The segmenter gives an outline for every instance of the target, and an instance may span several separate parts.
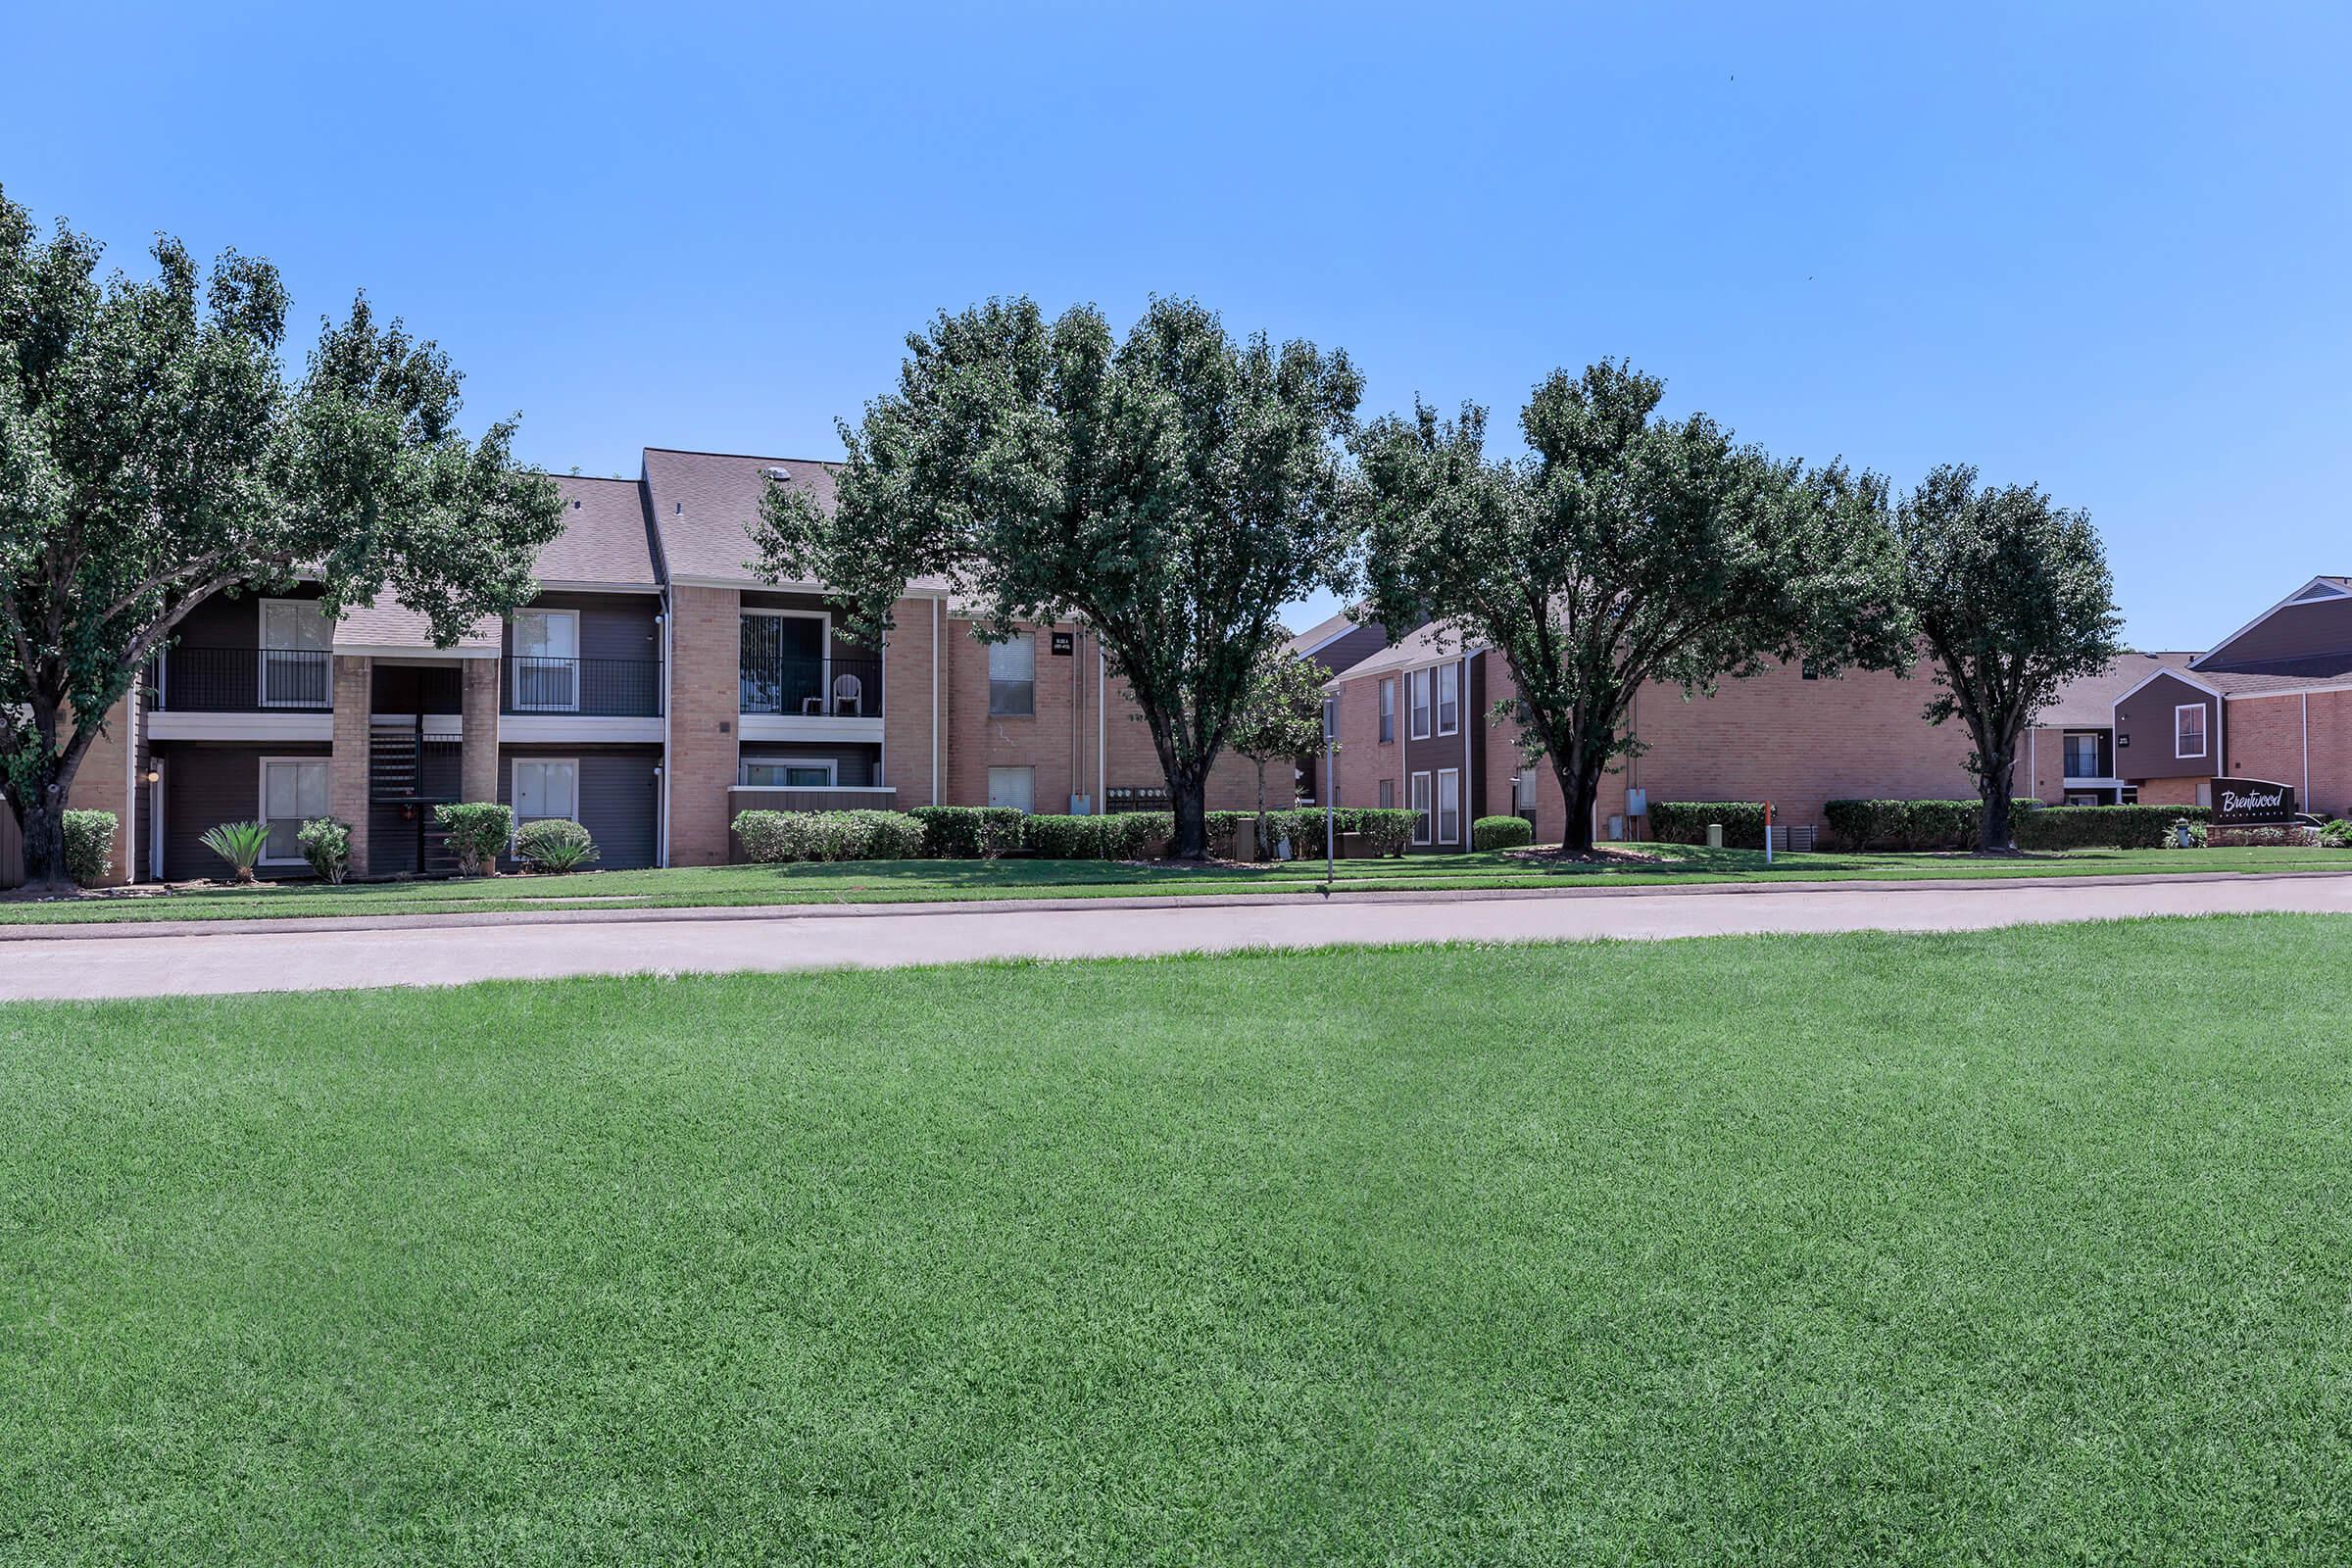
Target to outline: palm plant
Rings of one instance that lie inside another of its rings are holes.
[[[230,865],[239,883],[255,881],[255,868],[268,847],[269,831],[265,824],[253,821],[219,823],[201,836],[203,846]]]

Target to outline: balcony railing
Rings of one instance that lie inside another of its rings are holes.
[[[328,711],[333,704],[330,651],[262,648],[210,648],[182,646],[173,648],[149,664],[147,682],[151,708],[158,710],[188,712]]]
[[[834,657],[827,660],[804,657],[745,658],[740,665],[740,710],[742,713],[843,717],[879,717],[882,712],[881,661],[868,657]]]
[[[649,717],[662,713],[662,665],[660,660],[510,656],[502,660],[502,712],[509,715],[570,714],[585,716]]]

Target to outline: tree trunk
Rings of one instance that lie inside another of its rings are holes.
[[[1174,830],[1170,852],[1173,858],[1198,860],[1206,858],[1207,849],[1205,822],[1205,773],[1198,776],[1172,769],[1168,778],[1174,820]]]
[[[1984,777],[1979,780],[1984,799],[1981,816],[1980,854],[2002,854],[2010,850],[2013,834],[2011,815],[2011,787],[2014,768],[2014,758],[2004,758],[1988,768]]]
[[[18,815],[22,836],[25,876],[24,891],[40,895],[58,895],[74,891],[74,884],[66,866],[62,803],[66,795],[62,786],[35,787]],[[59,805],[48,804],[52,797]]]
[[[1255,762],[1256,774],[1256,819],[1254,831],[1257,850],[1257,858],[1265,858],[1266,816],[1264,786],[1266,761],[1259,758]]]
[[[1596,763],[1584,767],[1555,760],[1554,767],[1566,804],[1566,820],[1563,827],[1562,848],[1565,854],[1590,854],[1593,846],[1593,818],[1598,790],[1600,766]]]

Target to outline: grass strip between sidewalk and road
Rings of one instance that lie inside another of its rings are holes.
[[[573,907],[674,908],[912,902],[958,902],[1035,898],[1238,896],[1311,892],[1324,884],[1323,862],[1198,866],[1013,858],[997,860],[937,860],[717,866],[329,886],[317,883],[0,902],[0,925],[166,920],[219,920],[505,911]],[[1835,853],[1782,854],[1768,869],[1761,853],[1647,844],[1606,864],[1488,853],[1338,861],[1335,886],[1352,892],[1666,886],[1765,882],[2034,878],[2219,871],[2250,874],[2352,870],[2352,852],[2320,849],[2096,850],[1997,858],[1938,854]]]

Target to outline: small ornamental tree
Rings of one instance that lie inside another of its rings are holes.
[[[1110,671],[1130,688],[1166,778],[1175,821],[1172,854],[1193,859],[1205,856],[1205,785],[1267,648],[1284,641],[1279,610],[1318,588],[1343,586],[1354,537],[1337,505],[1343,449],[1361,388],[1348,358],[1301,342],[1235,341],[1215,315],[1193,301],[1155,300],[1122,341],[1094,307],[1076,307],[1051,322],[1024,297],[942,316],[909,339],[897,392],[870,402],[858,427],[841,426],[847,457],[830,515],[798,489],[770,484],[758,532],[765,576],[825,582],[861,635],[879,636],[911,576],[934,572],[975,610],[984,636],[1007,636],[1017,623],[1078,618],[1100,637]]]
[[[2035,716],[2069,681],[2101,672],[2118,657],[2121,621],[2101,542],[2085,512],[2057,508],[2035,486],[1979,487],[1974,466],[1945,465],[1933,470],[1896,511],[1893,529],[1899,543],[1902,598],[1934,662],[1936,690],[1924,714],[1935,725],[1959,717],[1973,741],[1966,762],[1983,799],[1979,853],[2000,853],[2011,845],[2012,782],[2019,743]]]
[[[1323,665],[1292,654],[1287,645],[1277,643],[1261,653],[1250,686],[1229,733],[1229,745],[1237,753],[1254,763],[1259,842],[1265,839],[1265,778],[1268,762],[1279,760],[1287,761],[1318,751],[1324,744],[1323,719],[1326,698]]]
[[[363,296],[343,322],[325,327],[299,381],[280,367],[287,298],[273,267],[227,252],[205,278],[175,239],[157,240],[154,277],[98,276],[99,246],[61,225],[43,241],[26,211],[0,195],[0,783],[23,830],[28,883],[51,888],[65,880],[62,818],[76,770],[111,710],[191,610],[222,590],[279,586],[299,573],[318,579],[328,613],[390,592],[423,615],[444,645],[481,615],[506,612],[536,592],[530,570],[538,549],[561,530],[561,502],[551,480],[511,461],[512,421],[495,423],[474,443],[457,429],[459,375],[436,347],[377,321]]]
[[[1420,406],[1414,419],[1381,418],[1362,432],[1353,503],[1367,529],[1373,618],[1396,628],[1436,620],[1446,634],[1496,650],[1508,662],[1519,696],[1497,713],[1517,719],[1524,756],[1548,758],[1567,801],[1564,849],[1589,852],[1602,773],[1639,749],[1625,723],[1633,697],[1648,681],[1700,691],[1777,661],[1807,660],[1827,673],[1850,664],[1899,668],[1910,655],[1880,479],[1836,465],[1812,469],[1740,444],[1703,414],[1673,421],[1657,416],[1663,382],[1606,361],[1577,375],[1557,371],[1536,389],[1520,419],[1531,455],[1494,462],[1485,456],[1486,411],[1471,405],[1452,422]]]

